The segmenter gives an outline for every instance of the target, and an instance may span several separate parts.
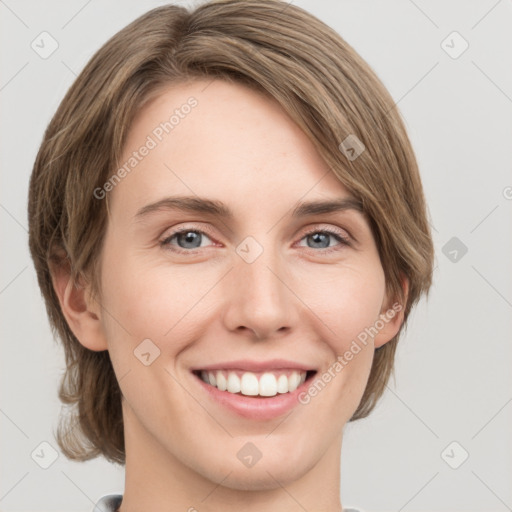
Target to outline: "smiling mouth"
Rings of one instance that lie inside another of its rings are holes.
[[[231,370],[192,370],[193,374],[207,384],[225,392],[232,394],[258,398],[270,398],[282,394],[291,393],[306,381],[310,380],[318,371],[312,370],[306,371],[294,369],[282,370],[272,370],[261,372],[253,372],[233,369]]]

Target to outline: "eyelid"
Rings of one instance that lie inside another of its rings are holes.
[[[341,238],[347,241],[353,239],[350,233],[345,229],[335,226],[329,224],[325,224],[319,223],[321,224],[316,224],[310,228],[307,229],[303,234],[301,239],[309,234],[319,232],[324,232],[332,234],[335,234]]]

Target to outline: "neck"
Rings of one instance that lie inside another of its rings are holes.
[[[125,489],[122,503],[119,512],[138,512],[144,510],[174,512],[212,512],[220,510],[224,512],[261,512],[296,512],[303,511],[342,512],[340,497],[340,463],[342,434],[310,468],[306,468],[299,478],[291,481],[276,477],[280,469],[264,470],[256,473],[257,464],[249,470],[249,481],[245,470],[245,481],[236,472],[241,470],[241,463],[234,466],[233,471],[217,471],[210,466],[211,476],[196,469],[202,465],[196,458],[204,456],[203,464],[214,466],[205,454],[195,453],[172,453],[164,448],[138,421],[131,410],[124,412],[126,462]]]

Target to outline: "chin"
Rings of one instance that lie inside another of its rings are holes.
[[[318,462],[296,452],[291,454],[284,450],[274,451],[267,458],[264,452],[260,459],[251,466],[246,466],[236,457],[234,464],[232,458],[224,458],[217,464],[211,464],[212,458],[204,469],[207,478],[225,487],[237,490],[246,490],[259,491],[277,489],[290,484],[304,476]]]
[[[221,485],[231,489],[243,491],[266,491],[276,489],[280,489],[301,478],[307,472],[307,468],[293,468],[287,463],[278,466],[262,467],[259,468],[255,467],[248,469],[241,469],[233,470],[225,480],[223,480]],[[220,475],[216,474],[214,481],[218,481]]]

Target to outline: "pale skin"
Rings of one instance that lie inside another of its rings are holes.
[[[108,350],[121,388],[126,448],[126,480],[121,512],[164,511],[232,512],[341,511],[340,464],[343,429],[360,402],[370,371],[374,350],[392,339],[403,323],[403,314],[396,314],[308,405],[297,405],[288,416],[260,422],[243,418],[207,398],[189,368],[236,359],[266,360],[280,357],[310,364],[322,374],[365,328],[374,324],[395,302],[386,296],[384,272],[366,216],[353,209],[292,219],[291,212],[301,202],[352,197],[315,150],[311,142],[275,101],[241,85],[217,80],[174,85],[141,109],[131,127],[124,151],[124,162],[168,115],[194,95],[199,104],[109,193],[109,219],[101,260],[101,297],[91,298],[89,286],[73,287],[65,274],[56,274],[53,282],[69,325],[81,344],[93,351]],[[178,194],[220,201],[233,211],[233,219],[223,219],[211,214],[164,209],[136,218],[141,207]],[[264,251],[250,264],[237,254],[236,247],[250,235]],[[147,338],[160,349],[160,356],[146,367],[133,352]],[[256,445],[263,457],[250,469],[240,462],[237,453],[248,441]],[[168,239],[177,229],[196,232],[199,248],[179,236]],[[321,237],[322,245],[312,235],[327,230],[346,238],[350,245],[341,244],[333,235]]]

